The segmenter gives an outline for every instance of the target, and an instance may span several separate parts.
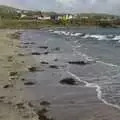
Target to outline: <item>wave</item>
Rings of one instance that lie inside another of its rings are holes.
[[[110,63],[106,63],[102,61],[96,61],[97,63],[101,63],[111,67],[118,67],[116,68],[120,67],[120,66]]]
[[[64,31],[55,31],[49,30],[49,32],[60,35],[62,35],[74,37],[81,36],[85,34],[83,33],[76,33]]]
[[[68,69],[67,73],[73,77],[77,80],[85,84],[85,87],[92,88],[96,88],[97,96],[97,98],[105,104],[112,107],[116,108],[120,110],[120,106],[118,105],[107,102],[108,101],[104,99],[102,93],[102,89],[98,84],[94,83],[90,83],[86,81],[79,79],[81,78],[76,75],[68,71],[70,70]],[[81,56],[82,56],[86,59],[84,60],[90,61],[94,61],[92,57],[87,56],[87,55],[80,52],[77,52],[75,48],[74,52]],[[107,63],[100,61],[96,61],[96,63],[99,63],[104,64],[110,67],[114,67],[117,68],[120,66],[111,63]]]
[[[87,38],[92,38],[100,40],[107,40],[107,39],[106,35],[99,35],[95,34],[97,35],[92,34],[94,35],[87,34],[81,38],[89,39]]]
[[[94,88],[96,88],[97,96],[97,98],[105,104],[112,107],[116,108],[120,110],[120,106],[107,102],[104,98],[103,100],[102,94],[102,91],[100,86],[94,83],[89,83],[86,81],[82,80],[76,75],[68,71],[66,72],[80,82],[84,83],[85,85],[85,87]]]
[[[81,37],[83,39],[89,39],[89,38],[93,39],[107,41],[105,40],[114,41],[118,41],[120,44],[120,35],[114,35],[110,34],[106,35],[100,34],[95,34],[81,33],[78,32],[74,33],[76,32],[72,33],[74,32],[62,31],[61,30],[59,31],[60,30],[56,31],[49,30],[49,32],[54,33],[52,34],[63,35],[73,37]]]
[[[81,36],[85,34],[83,33],[71,33],[70,36],[76,37],[77,36]]]
[[[120,36],[116,36],[112,39],[115,40],[120,40]]]
[[[61,35],[69,36],[70,34],[70,32],[62,31],[53,31],[52,33],[56,34]]]
[[[92,35],[89,37],[94,38],[100,40],[106,40],[107,39],[105,35]]]

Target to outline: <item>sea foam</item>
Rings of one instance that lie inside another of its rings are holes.
[[[102,98],[102,91],[100,86],[95,83],[89,83],[86,81],[82,80],[76,75],[68,71],[67,73],[73,77],[80,82],[84,83],[85,85],[85,87],[92,88],[96,88],[97,96],[97,98],[105,104],[112,107],[116,108],[120,110],[120,106],[107,102],[106,100]]]

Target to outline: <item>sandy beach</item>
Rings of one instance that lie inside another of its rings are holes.
[[[17,39],[19,36],[15,38],[14,38],[15,36],[10,37],[10,36],[18,31],[14,30],[0,30],[0,52],[1,50],[0,59],[0,67],[1,65],[0,74],[0,107],[0,119],[3,120],[22,120],[26,119],[31,120],[36,120],[37,118],[36,114],[33,111],[29,106],[27,102],[28,101],[25,101],[23,97],[25,93],[23,90],[24,85],[22,81],[21,75],[28,71],[27,66],[28,68],[30,66],[29,61],[30,61],[28,57],[23,57],[19,55],[22,51],[20,47],[19,49],[20,43],[21,42]]]

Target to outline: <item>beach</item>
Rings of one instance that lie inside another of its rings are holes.
[[[3,120],[21,120],[32,119],[36,120],[35,115],[31,108],[28,105],[27,101],[25,101],[23,95],[24,97],[25,92],[22,90],[24,86],[24,85],[21,79],[22,79],[20,76],[28,71],[27,68],[30,64],[25,62],[27,59],[27,57],[23,57],[19,55],[21,51],[19,47],[20,46],[20,42],[18,38],[10,37],[13,34],[18,34],[17,31],[18,30],[0,30],[0,49],[1,53],[0,58],[0,67],[1,65],[0,74],[0,107],[1,105],[0,114],[0,119]],[[23,109],[19,108],[22,107],[23,107]]]
[[[119,93],[119,81],[117,81],[119,78],[119,67],[114,63],[104,64],[107,62],[107,58],[104,62],[100,62],[101,59],[94,60],[89,58],[84,54],[88,54],[92,56],[98,55],[98,53],[95,54],[95,46],[98,50],[98,45],[102,44],[103,46],[103,41],[96,41],[96,39],[102,39],[103,37],[96,35],[90,35],[93,37],[97,37],[93,42],[86,33],[80,34],[86,30],[81,29],[78,34],[78,27],[76,34],[76,29],[71,34],[72,29],[67,30],[64,28],[60,29],[55,30],[44,29],[38,30],[0,30],[0,49],[1,53],[0,58],[0,67],[1,65],[0,74],[3,77],[0,77],[0,119],[3,120],[67,120],[65,119],[74,120],[120,120],[119,95],[114,93]],[[94,42],[94,50],[92,50],[92,46]],[[117,60],[117,56],[114,62],[118,61]],[[107,55],[109,53],[107,48]],[[89,52],[86,52],[88,48]],[[94,51],[91,54],[90,51]],[[113,55],[117,55],[117,53]],[[83,41],[81,40],[86,39]]]

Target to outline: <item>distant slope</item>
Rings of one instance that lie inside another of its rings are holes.
[[[109,18],[118,17],[119,19],[120,16],[116,15],[109,14],[105,13],[80,13],[79,16],[83,17],[84,16],[88,17],[91,18],[89,17],[100,18]]]
[[[0,17],[5,18],[13,18],[17,15],[17,11],[18,9],[12,7],[1,5],[0,6]]]
[[[39,11],[29,10],[24,10],[11,7],[10,6],[0,5],[0,17],[2,18],[6,18],[6,19],[10,18],[8,19],[12,18],[10,19],[18,17],[18,13],[19,15],[18,11],[21,11],[28,16],[39,15],[41,14],[50,16],[53,15],[64,15],[64,13],[60,13],[62,14],[58,13],[49,11],[51,12],[46,12],[42,11],[44,12]],[[83,16],[84,17],[85,16],[91,18],[95,18],[99,19],[104,18],[110,18],[119,17],[120,18],[119,16],[115,15],[106,14],[102,13],[80,13],[79,15],[78,13],[78,18]]]

